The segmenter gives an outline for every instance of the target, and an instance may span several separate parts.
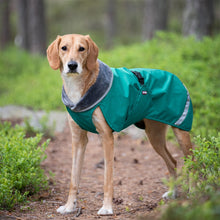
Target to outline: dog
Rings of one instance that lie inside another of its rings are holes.
[[[158,70],[141,69],[127,70],[126,68],[118,69],[110,68],[105,64],[98,60],[98,55],[99,49],[93,40],[88,35],[68,34],[70,35],[59,36],[50,44],[47,50],[47,56],[50,67],[55,70],[60,69],[63,85],[62,99],[68,110],[68,119],[72,135],[72,163],[71,180],[68,199],[66,204],[58,208],[56,211],[63,214],[77,211],[77,193],[79,184],[85,149],[88,141],[87,136],[87,131],[99,133],[104,151],[104,195],[103,206],[98,210],[98,215],[113,215],[112,203],[113,197],[113,174],[114,148],[113,131],[119,131],[131,124],[136,124],[139,128],[144,128],[151,144],[155,150],[164,160],[171,175],[176,178],[176,161],[169,152],[166,146],[166,129],[170,124],[185,156],[191,155],[192,145],[189,133],[192,122],[192,107],[190,98],[188,92],[183,84],[172,74]],[[117,112],[123,119],[113,119],[113,112]],[[169,89],[171,93],[171,98],[167,98],[166,94]],[[174,121],[170,115],[170,112],[176,113]],[[126,86],[131,78],[132,85]],[[181,111],[176,110],[177,106],[181,106]],[[130,90],[135,90],[136,94],[130,93]],[[119,79],[119,85],[115,84],[118,77]],[[165,118],[170,118],[171,122],[167,122]],[[156,117],[154,111],[159,111]],[[163,89],[168,82],[169,86]],[[174,87],[178,84],[181,88]],[[160,110],[164,107],[165,105],[166,110]],[[174,99],[174,103],[168,103]],[[154,90],[154,85],[158,86]],[[137,117],[133,119],[133,114]],[[160,118],[155,121],[155,117]],[[113,104],[116,99],[117,103]],[[183,95],[183,99],[179,98]],[[121,98],[119,93],[122,93]],[[153,107],[157,106],[156,110]],[[107,114],[105,110],[109,111]]]

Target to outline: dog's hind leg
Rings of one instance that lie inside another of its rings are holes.
[[[172,127],[174,133],[181,148],[185,156],[187,156],[192,154],[192,145],[189,132],[182,130],[178,128]]]
[[[160,122],[147,119],[144,119],[145,126],[145,130],[151,144],[157,153],[162,157],[166,164],[170,174],[175,178],[176,178],[176,166],[177,162],[176,161],[172,156],[168,150],[166,146],[166,135],[167,125],[163,123]],[[168,192],[163,195],[163,198],[168,197],[168,195],[172,194],[172,198],[176,196],[175,188],[173,192]]]
[[[186,157],[190,155],[192,155],[192,158],[190,159],[194,160],[192,149],[192,145],[189,132],[173,127],[172,128],[179,144],[183,152]],[[195,185],[191,179],[193,177],[188,176],[189,189],[189,193],[194,186],[195,188]]]
[[[84,156],[85,151],[88,140],[87,137],[87,131],[83,130],[72,120],[70,116],[69,117],[69,122],[72,134],[72,163],[71,180],[69,194],[67,202],[64,206],[59,207],[56,211],[60,213],[63,214],[74,212],[77,211],[77,195],[80,179],[82,167]]]
[[[166,135],[167,125],[160,122],[155,121],[147,119],[144,119],[145,125],[145,130],[151,144],[157,153],[162,157],[166,164],[169,171],[172,176],[176,177],[176,169],[175,171],[176,165],[176,161],[171,155],[168,150],[166,146]]]

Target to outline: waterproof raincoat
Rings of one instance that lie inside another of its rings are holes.
[[[100,66],[99,76],[101,80],[97,80],[93,87],[80,101],[78,106],[80,106],[80,102],[89,103],[90,99],[93,104],[89,104],[83,109],[77,110],[76,105],[72,104],[68,104],[71,102],[67,96],[63,88],[62,99],[69,113],[73,119],[81,128],[94,133],[98,133],[97,132],[92,120],[92,114],[97,107],[99,106],[108,124],[113,131],[120,131],[132,124],[134,124],[140,121],[144,118],[155,120],[187,131],[191,130],[193,117],[193,112],[191,100],[188,91],[181,81],[174,74],[161,70],[137,68],[136,69],[118,68],[110,68],[99,60]],[[105,91],[97,92],[97,88],[100,88],[99,83],[100,85],[106,80],[105,86],[102,85]],[[97,94],[100,94],[97,101],[96,98]],[[105,80],[101,79],[103,74]]]

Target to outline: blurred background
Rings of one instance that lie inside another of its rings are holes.
[[[23,106],[37,110],[41,109],[49,111],[54,110],[65,110],[60,98],[62,83],[60,76],[51,69],[45,56],[47,46],[59,35],[74,33],[89,34],[99,47],[99,59],[113,67],[123,67],[131,68],[138,67],[162,69],[174,73],[182,80],[189,90],[194,105],[194,113],[193,134],[210,134],[215,135],[219,132],[220,116],[219,112],[220,106],[220,16],[220,0],[0,0],[0,106],[13,105]]]
[[[8,44],[14,44],[33,53],[45,53],[46,46],[59,34],[60,35],[71,33],[90,34],[92,38],[96,41],[99,47],[107,49],[120,45],[131,44],[135,42],[141,42],[153,38],[157,30],[162,30],[179,33],[185,36],[190,35],[195,35],[197,39],[202,39],[203,36],[212,36],[219,33],[220,29],[220,0],[91,0],[0,0],[0,44],[2,49]]]
[[[61,99],[62,82],[59,71],[55,71],[50,68],[46,56],[46,47],[59,35],[74,33],[89,34],[99,47],[99,59],[112,67],[123,67],[132,68],[139,67],[165,70],[177,75],[188,89],[192,100],[194,113],[193,126],[191,133],[194,142],[198,147],[194,154],[195,163],[194,165],[189,157],[185,162],[185,174],[178,179],[177,183],[167,182],[168,187],[180,186],[185,195],[182,201],[177,200],[169,206],[167,214],[166,220],[176,219],[183,220],[219,220],[220,194],[220,113],[220,0],[0,0],[0,204],[0,208],[10,208],[15,205],[18,197],[17,188],[27,197],[29,189],[40,185],[29,167],[30,163],[25,156],[34,149],[27,140],[28,153],[17,153],[24,142],[19,130],[10,132],[12,128],[7,124],[1,124],[7,120],[15,124],[25,122],[27,133],[40,132],[58,142],[54,146],[59,146],[59,150],[50,152],[57,152],[58,158],[66,158],[60,156],[60,140],[68,142],[65,134],[66,120],[66,111]],[[28,207],[19,210],[19,220],[21,211],[25,214],[34,210],[39,213],[37,208],[32,209]],[[168,131],[168,139],[174,142],[175,138],[172,132]],[[55,139],[55,131],[60,132],[61,138]],[[135,198],[139,206],[144,197]],[[40,199],[40,203],[45,206],[44,200]],[[32,161],[37,161],[34,153]],[[56,157],[52,156],[51,165]],[[141,188],[139,184],[135,193]],[[63,169],[57,169],[64,174]],[[31,177],[26,180],[23,176]],[[30,187],[23,184],[30,183]],[[52,205],[54,210],[54,203],[47,203]],[[36,173],[42,174],[37,169]],[[126,208],[126,214],[130,211]],[[164,204],[161,199],[160,205]],[[118,217],[123,219],[122,214]],[[12,175],[14,171],[16,178]],[[37,183],[32,183],[30,179]],[[46,217],[50,219],[52,215]],[[23,197],[19,197],[22,201]]]

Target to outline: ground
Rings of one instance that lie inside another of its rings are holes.
[[[123,133],[118,133],[114,134],[115,138],[115,152],[114,175],[114,216],[98,216],[97,212],[102,205],[103,193],[103,153],[100,141],[98,135],[89,133],[89,142],[86,151],[79,192],[78,199],[78,206],[81,207],[81,212],[78,213],[77,219],[137,219],[138,216],[156,216],[161,196],[168,190],[161,179],[168,177],[168,172],[164,162],[152,148],[147,139],[135,139],[130,136]],[[57,133],[51,141],[47,150],[47,159],[43,162],[42,166],[48,174],[51,170],[54,174],[53,180],[50,178],[49,190],[40,193],[29,199],[30,202],[24,205],[18,206],[12,212],[4,211],[0,211],[0,219],[54,219],[58,220],[67,219],[76,219],[76,213],[61,215],[55,211],[59,206],[64,205],[67,199],[70,180],[71,164],[71,134],[67,125],[65,129],[62,133]],[[168,141],[168,147],[173,156],[178,160],[179,168],[183,162],[181,158],[183,156],[181,150],[174,144]]]

